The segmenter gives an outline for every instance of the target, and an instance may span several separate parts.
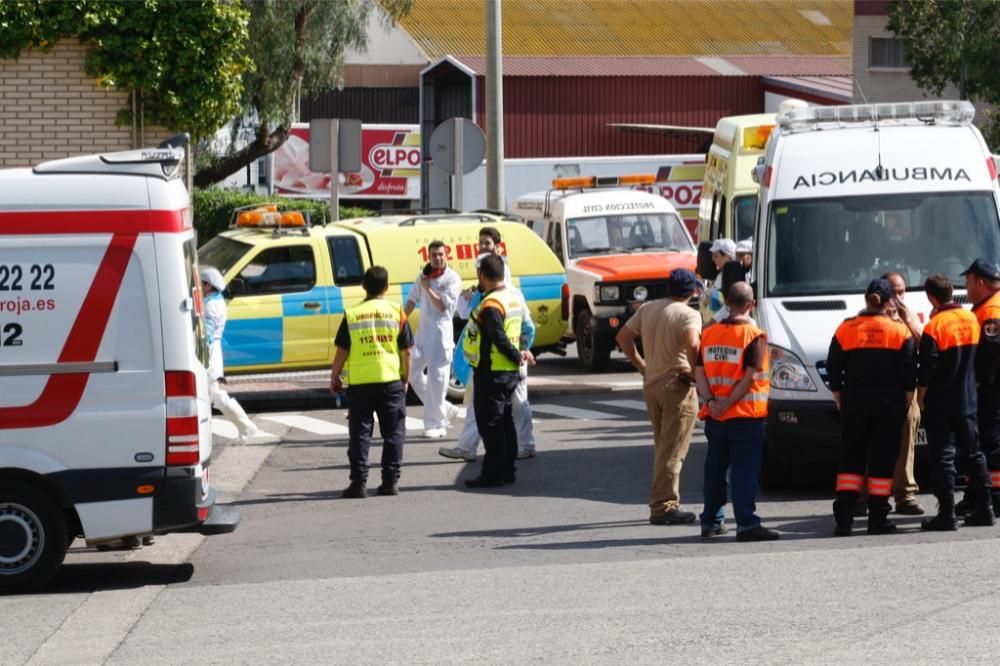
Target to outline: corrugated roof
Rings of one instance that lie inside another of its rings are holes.
[[[850,63],[842,58],[817,56],[739,56],[720,58],[669,56],[650,57],[634,56],[551,56],[547,57],[505,56],[503,60],[503,76],[602,77],[635,76],[820,76],[846,76],[850,74]],[[484,56],[452,56],[453,60],[460,62],[478,75],[485,75],[486,65]]]
[[[853,6],[851,0],[503,0],[503,49],[505,56],[646,56],[819,55],[851,58],[852,50]],[[432,61],[448,54],[483,55],[485,44],[485,0],[416,0],[410,14],[399,23]]]
[[[789,90],[814,94],[850,103],[853,97],[853,78],[849,76],[766,76],[762,80],[766,91],[770,87],[784,88]]]

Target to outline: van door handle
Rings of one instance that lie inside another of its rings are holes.
[[[320,302],[304,302],[303,307],[310,310],[319,310],[322,306]]]

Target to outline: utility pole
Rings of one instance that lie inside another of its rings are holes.
[[[486,160],[486,196],[487,208],[494,210],[501,210],[505,208],[504,184],[503,112],[502,79],[502,41],[501,0],[486,0]]]

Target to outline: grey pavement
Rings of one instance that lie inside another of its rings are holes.
[[[0,663],[398,663],[595,663],[794,664],[995,662],[1000,634],[993,628],[1000,605],[995,566],[999,528],[965,528],[956,533],[926,534],[918,531],[919,518],[902,518],[899,536],[831,539],[830,491],[827,485],[761,496],[758,509],[767,524],[782,532],[781,542],[740,544],[731,536],[700,540],[695,526],[656,527],[646,523],[651,453],[649,433],[635,391],[603,396],[540,396],[536,402],[539,457],[518,462],[518,483],[493,491],[467,491],[460,481],[477,473],[478,464],[451,462],[435,454],[442,442],[410,438],[400,496],[341,501],[337,495],[347,482],[345,438],[309,432],[312,423],[344,424],[344,410],[320,410],[282,430],[264,417],[258,423],[283,437],[279,446],[225,447],[214,468],[245,517],[236,533],[189,543],[184,535],[162,537],[156,545],[128,555],[74,551],[50,590],[38,595],[0,599],[0,621],[19,630],[6,633]],[[684,468],[682,492],[685,505],[698,511],[705,442],[698,432]],[[590,419],[565,409],[589,410]]]

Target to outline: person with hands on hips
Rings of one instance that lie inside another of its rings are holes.
[[[348,400],[350,484],[342,493],[341,497],[358,499],[367,497],[368,457],[374,422],[373,414],[377,414],[383,442],[381,465],[383,480],[376,493],[380,495],[397,495],[405,438],[405,399],[410,370],[410,350],[413,345],[413,337],[406,315],[400,306],[383,298],[389,285],[387,269],[375,265],[365,272],[362,283],[367,297],[359,304],[346,310],[335,339],[336,350],[331,369],[330,389],[335,394],[344,389],[341,374],[347,368]]]
[[[435,240],[428,245],[429,262],[416,278],[404,307],[404,312],[408,317],[419,304],[420,320],[416,331],[412,362],[411,386],[423,404],[424,436],[430,438],[446,437],[448,424],[454,410],[446,400],[454,345],[453,317],[461,289],[461,277],[447,265],[447,249],[443,241]]]

